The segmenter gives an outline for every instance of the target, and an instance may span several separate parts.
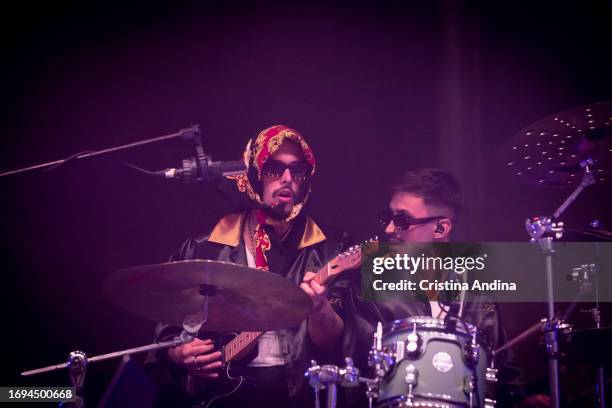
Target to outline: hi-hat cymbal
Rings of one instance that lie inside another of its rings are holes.
[[[588,163],[596,182],[601,183],[609,181],[612,175],[612,102],[606,102],[581,107],[555,114],[530,125],[520,131],[506,144],[502,153],[503,166],[517,179],[535,186],[555,187],[574,186],[580,183],[584,172],[583,165]]]
[[[114,272],[105,282],[103,291],[112,303],[141,317],[181,327],[185,317],[203,311],[205,297],[201,292],[204,287],[210,292],[208,304],[208,319],[203,329],[209,331],[261,331],[274,330],[295,326],[307,317],[312,307],[312,301],[300,288],[290,281],[272,273],[226,262],[206,260],[192,260],[129,268]]]

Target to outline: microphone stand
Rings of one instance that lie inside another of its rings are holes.
[[[112,153],[131,149],[137,147],[178,138],[182,138],[186,140],[200,138],[200,127],[198,124],[182,129],[177,132],[158,137],[135,142],[123,145],[95,151],[82,152],[64,159],[57,160],[45,163],[35,165],[19,169],[2,172],[0,174],[0,178],[30,172],[36,170],[41,170],[48,169],[62,165],[72,161],[86,159],[101,156]]]

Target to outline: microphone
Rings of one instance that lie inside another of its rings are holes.
[[[183,159],[182,168],[168,168],[162,171],[165,178],[172,179],[181,179],[188,183],[195,181],[208,181],[226,176],[242,174],[246,173],[246,167],[243,161],[211,161],[209,157],[198,160],[193,157],[188,159]]]
[[[190,183],[195,181],[202,182],[214,180],[226,176],[244,174],[246,173],[246,166],[243,161],[219,161],[213,162],[210,155],[205,154],[202,143],[202,138],[199,125],[195,125],[191,127],[181,130],[181,136],[185,139],[193,139],[195,143],[196,156],[182,160],[182,168],[167,168],[163,170],[155,171],[150,171],[128,163],[123,163],[134,169],[150,175],[161,176],[168,179],[181,179],[186,183]]]

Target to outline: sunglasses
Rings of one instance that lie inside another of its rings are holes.
[[[440,216],[429,217],[419,218],[414,218],[402,213],[393,214],[392,210],[383,210],[379,212],[379,222],[383,230],[392,221],[394,225],[396,230],[407,230],[411,225],[415,225],[424,224],[433,221],[440,220],[446,217]]]
[[[290,173],[294,179],[298,181],[302,181],[306,179],[311,174],[312,168],[307,162],[296,162],[288,165],[280,161],[269,159],[264,165],[262,171],[265,175],[276,179],[281,178],[284,173],[286,169],[289,169]]]

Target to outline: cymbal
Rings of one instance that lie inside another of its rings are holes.
[[[113,304],[141,317],[181,327],[186,316],[203,311],[205,296],[201,294],[202,288],[207,288],[210,292],[208,303],[208,319],[202,329],[209,331],[261,331],[274,330],[295,326],[307,317],[312,307],[312,302],[305,292],[289,280],[272,273],[226,262],[206,260],[191,260],[128,268],[114,272],[106,279],[103,289],[104,293]]]
[[[612,366],[612,354],[608,350],[610,344],[612,344],[612,328],[594,328],[574,330],[571,335],[571,342],[568,352],[568,356],[575,361],[582,361],[587,362],[595,366]]]
[[[566,228],[565,231],[571,233],[583,235],[597,239],[605,241],[612,241],[612,231],[602,229],[594,228]]]
[[[504,168],[515,178],[528,184],[544,187],[563,187],[574,186],[580,183],[584,172],[583,165],[588,162],[593,175],[598,183],[610,181],[612,169],[612,102],[604,102],[568,110],[548,117],[526,127],[513,136],[505,146],[501,155]]]

